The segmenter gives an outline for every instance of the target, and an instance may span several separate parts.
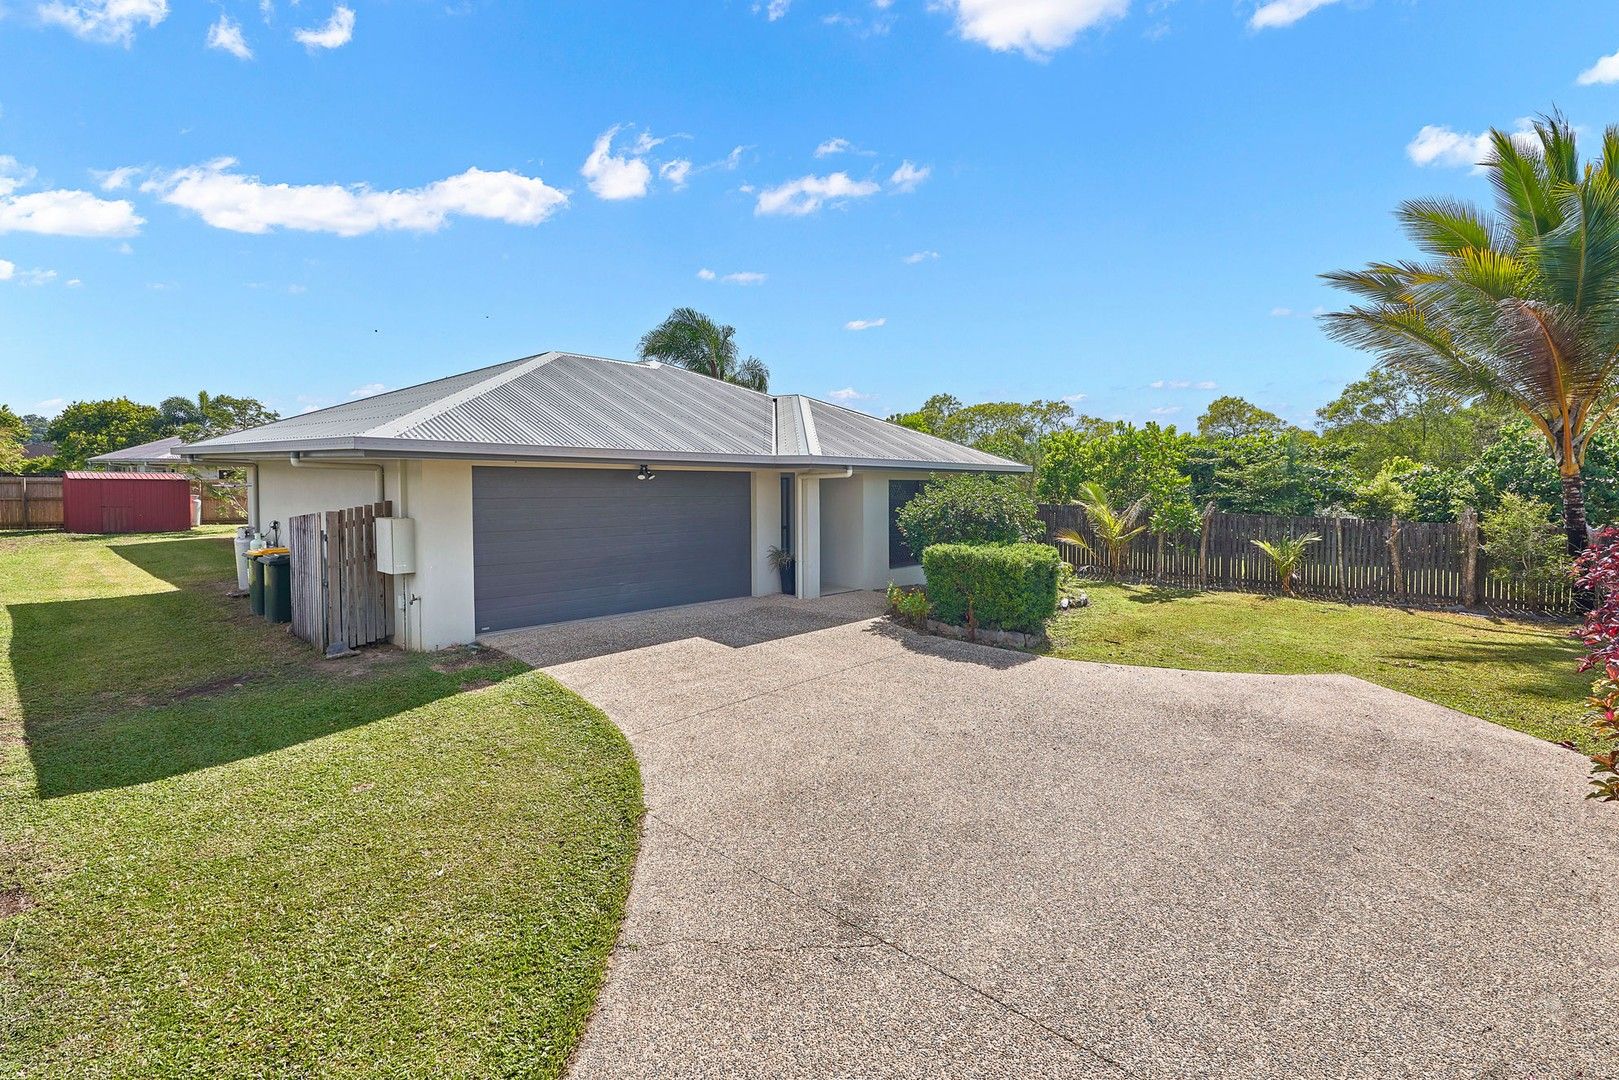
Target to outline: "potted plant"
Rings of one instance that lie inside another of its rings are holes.
[[[769,566],[779,573],[782,593],[791,595],[796,593],[795,580],[795,557],[791,552],[773,545],[768,552],[767,559]]]

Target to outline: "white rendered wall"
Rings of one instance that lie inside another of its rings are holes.
[[[756,471],[751,474],[752,499],[751,520],[752,594],[758,596],[779,594],[781,590],[780,575],[768,565],[769,549],[781,543],[781,524],[780,471]]]
[[[353,507],[377,501],[377,470],[369,465],[357,468],[335,468],[324,465],[293,466],[286,459],[259,463],[257,491],[258,518],[251,523],[266,534],[272,521],[281,523],[281,539],[285,540],[288,519],[294,515]],[[384,498],[397,498],[399,462],[382,462],[386,477]]]
[[[397,578],[406,609],[397,612],[396,625],[405,625],[406,634],[395,641],[416,650],[430,650],[473,641],[477,637],[473,582],[472,463],[464,461],[424,460],[406,463],[404,514],[416,521],[417,573]]]
[[[797,502],[793,525],[797,596],[801,599],[813,599],[820,596],[821,573],[820,498],[821,481],[819,477],[800,475],[795,478]]]

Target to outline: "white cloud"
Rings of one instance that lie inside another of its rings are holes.
[[[1163,406],[1150,409],[1151,414],[1162,416],[1173,415],[1182,411],[1182,406]]]
[[[698,270],[696,275],[700,280],[709,281],[715,280],[717,275],[713,270],[705,267]]]
[[[1153,389],[1184,389],[1191,386],[1190,380],[1175,380],[1157,379],[1150,383],[1149,387]]]
[[[1470,167],[1475,172],[1481,172],[1486,164],[1493,159],[1493,147],[1489,133],[1475,134],[1455,131],[1445,126],[1425,125],[1405,148],[1408,158],[1417,166]],[[1525,118],[1517,121],[1511,138],[1521,146],[1532,147],[1538,143],[1532,129],[1532,121]]]
[[[164,202],[195,212],[210,226],[258,235],[280,228],[354,236],[378,230],[436,231],[452,216],[467,216],[525,225],[539,224],[567,202],[567,195],[535,178],[508,171],[488,172],[475,168],[419,188],[379,191],[362,184],[343,186],[332,184],[264,184],[258,177],[231,171],[236,160],[224,158],[148,179],[140,190],[157,193]]]
[[[1273,317],[1277,317],[1281,318],[1290,317],[1296,313],[1291,309],[1286,307],[1274,307],[1269,314]]]
[[[798,216],[806,215],[818,211],[826,201],[867,197],[881,190],[877,182],[852,180],[845,172],[836,172],[823,177],[808,175],[759,192],[755,209],[757,215],[784,214]]]
[[[0,276],[0,280],[11,281],[24,286],[40,286],[48,284],[58,277],[57,271],[46,269],[18,269],[13,264],[7,263],[10,271]]]
[[[1063,396],[1062,401],[1071,404],[1076,404],[1085,401],[1088,396],[1082,392]]]
[[[224,50],[242,61],[252,59],[253,54],[244,37],[239,23],[222,13],[217,21],[210,26],[206,38],[206,47]]]
[[[326,23],[318,28],[305,28],[296,30],[293,35],[296,40],[310,49],[336,49],[348,44],[352,39],[355,22],[355,12],[350,8],[339,3]]]
[[[844,324],[844,330],[855,331],[862,331],[873,328],[881,327],[886,324],[886,316],[874,319],[862,319],[852,320]]]
[[[105,191],[121,190],[127,187],[131,179],[139,175],[142,170],[134,166],[123,166],[108,170],[90,170],[91,175],[96,179],[101,189]]]
[[[53,0],[38,7],[37,12],[42,22],[62,27],[81,39],[101,43],[131,46],[137,26],[155,27],[168,16],[167,0],[85,0],[72,4]]]
[[[872,395],[859,392],[853,386],[832,390],[828,396],[833,401],[844,403],[870,399]]]
[[[73,288],[81,287],[83,283],[81,279],[76,278],[69,279],[64,283],[66,287]]]
[[[1200,390],[1212,390],[1218,388],[1217,383],[1209,380],[1195,382],[1194,387]]]
[[[14,276],[16,269],[15,264],[4,259],[0,259],[0,281],[10,280]]]
[[[1580,73],[1576,82],[1583,86],[1619,83],[1619,52],[1599,58],[1593,66]]]
[[[0,196],[10,195],[18,189],[32,182],[36,175],[36,170],[30,167],[22,166],[15,157],[0,154]]]
[[[927,261],[936,260],[940,258],[940,253],[933,250],[925,250],[915,252],[903,257],[903,262],[910,265],[915,265]]]
[[[904,160],[889,178],[889,184],[893,193],[910,193],[915,191],[918,186],[931,175],[931,166],[915,166],[910,160]]]
[[[723,282],[746,286],[760,284],[767,280],[768,274],[750,271],[728,273],[719,280]]]
[[[683,189],[686,185],[693,168],[692,162],[687,159],[675,159],[661,164],[659,168],[659,175],[676,189]]]
[[[785,16],[790,8],[791,0],[768,0],[764,3],[755,3],[752,8],[755,13],[764,12],[769,22],[774,22]]]
[[[54,397],[35,403],[29,411],[48,416],[53,415],[67,404],[66,398]]]
[[[85,191],[63,189],[17,194],[18,189],[31,182],[35,174],[34,169],[22,167],[13,157],[0,156],[0,233],[21,232],[61,236],[114,237],[135,235],[144,222],[127,200],[105,200]]]
[[[134,248],[127,241],[120,244],[116,250],[118,254],[127,255],[132,255],[134,252]]]
[[[605,200],[622,200],[642,197],[646,195],[651,178],[651,170],[644,160],[633,155],[615,156],[612,152],[612,142],[623,125],[615,125],[597,138],[580,171],[587,181],[587,186],[598,197]],[[643,133],[642,140],[648,137]]]
[[[996,51],[1019,51],[1032,58],[1041,59],[1070,44],[1079,33],[1126,14],[1131,0],[941,0],[940,6],[955,13],[957,32],[965,39],[979,42]]]
[[[1255,30],[1286,27],[1292,25],[1317,9],[1336,3],[1339,0],[1268,0],[1256,9],[1249,22],[1249,27]]]
[[[855,154],[865,156],[872,156],[875,152],[859,148],[849,140],[841,137],[835,137],[824,141],[817,146],[813,152],[816,159],[839,154]]]
[[[387,390],[382,382],[370,382],[357,387],[349,392],[349,398],[354,399],[377,395]]]

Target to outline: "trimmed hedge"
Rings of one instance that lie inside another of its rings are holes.
[[[969,611],[979,627],[1035,633],[1042,631],[1047,620],[1055,613],[1060,559],[1055,548],[1043,544],[1023,543],[1003,545],[936,544],[925,549],[922,558],[927,592],[936,620],[967,626]]]

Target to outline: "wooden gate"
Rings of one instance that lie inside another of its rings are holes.
[[[328,656],[362,645],[388,640],[393,634],[392,576],[376,571],[375,518],[391,516],[391,502],[385,501],[358,507],[292,516],[287,523],[292,577],[292,632],[311,643]]]
[[[0,529],[23,529],[60,528],[63,523],[62,477],[57,476],[0,476]]]

